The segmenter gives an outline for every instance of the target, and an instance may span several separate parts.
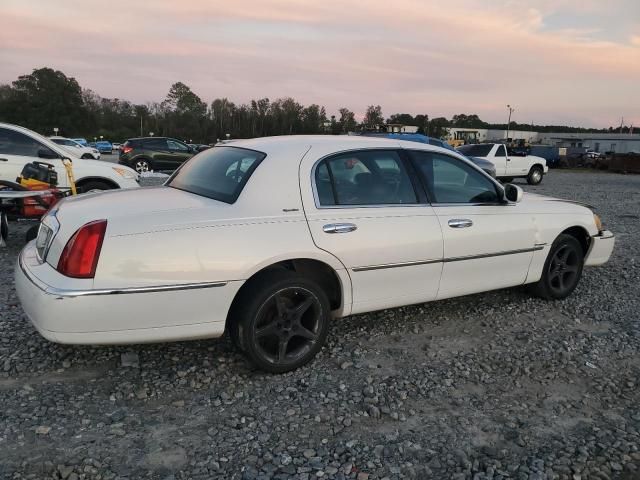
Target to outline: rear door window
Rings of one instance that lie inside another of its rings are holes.
[[[168,150],[167,140],[165,139],[152,139],[154,140],[149,140],[144,143],[143,146],[145,149],[152,150]]]
[[[417,203],[417,197],[410,178],[397,152],[389,150],[372,150],[368,151],[358,151],[341,154],[331,157],[323,161],[316,167],[315,176],[315,185],[319,204],[323,206],[344,205],[380,205],[413,204]]]

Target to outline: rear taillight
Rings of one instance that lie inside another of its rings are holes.
[[[57,270],[62,274],[69,277],[78,278],[92,278],[94,277],[107,225],[107,220],[99,220],[86,224],[76,231],[67,243],[59,259]]]
[[[133,147],[127,146],[123,146],[125,147],[121,147],[121,152],[124,154],[126,154],[132,151],[133,149]]]

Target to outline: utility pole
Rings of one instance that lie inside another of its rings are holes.
[[[623,125],[624,121],[624,117],[622,117],[621,120],[620,129],[620,133],[622,133]]]
[[[509,110],[508,122],[507,126],[506,139],[508,142],[509,136],[510,124],[512,112],[516,109],[512,108],[508,103],[507,107]]]
[[[143,123],[142,112],[140,115],[140,137],[143,137]]]

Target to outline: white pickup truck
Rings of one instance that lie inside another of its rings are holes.
[[[520,156],[509,154],[508,150],[504,144],[496,143],[486,143],[484,144],[473,144],[461,146],[457,148],[459,152],[469,157],[483,158],[493,163],[496,169],[496,177],[504,182],[508,182],[515,178],[526,178],[528,183],[532,185],[538,184],[542,181],[544,174],[548,172],[548,167],[544,158],[530,155],[524,156]]]

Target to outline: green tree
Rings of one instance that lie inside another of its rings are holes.
[[[354,131],[356,129],[357,125],[354,112],[353,112],[346,108],[341,108],[339,111],[340,117],[338,121],[339,126],[342,133],[346,133]]]
[[[363,121],[363,125],[369,127],[373,127],[377,125],[381,125],[384,124],[384,117],[382,113],[382,110],[380,105],[375,106],[370,104],[367,108]]]
[[[2,120],[24,126],[45,134],[52,134],[54,126],[58,128],[62,134],[80,131],[88,120],[88,113],[84,105],[81,88],[75,78],[67,77],[63,72],[47,68],[34,69],[31,74],[21,76],[13,82],[10,90],[3,88],[3,95],[4,99],[0,114]]]
[[[477,114],[465,115],[467,114],[459,114],[453,116],[451,122],[451,126],[455,127],[466,128],[486,128],[490,125],[479,118]]]
[[[419,126],[414,118],[411,114],[403,113],[397,113],[390,116],[387,120],[387,124],[398,124],[414,126]]]
[[[449,126],[449,121],[444,117],[437,117],[430,120],[428,124],[428,135],[435,138],[445,138],[447,134],[447,129]]]
[[[315,104],[304,107],[301,113],[302,125],[302,129],[301,133],[310,134],[317,134],[325,131],[325,127],[324,125],[327,119],[325,108]]]

